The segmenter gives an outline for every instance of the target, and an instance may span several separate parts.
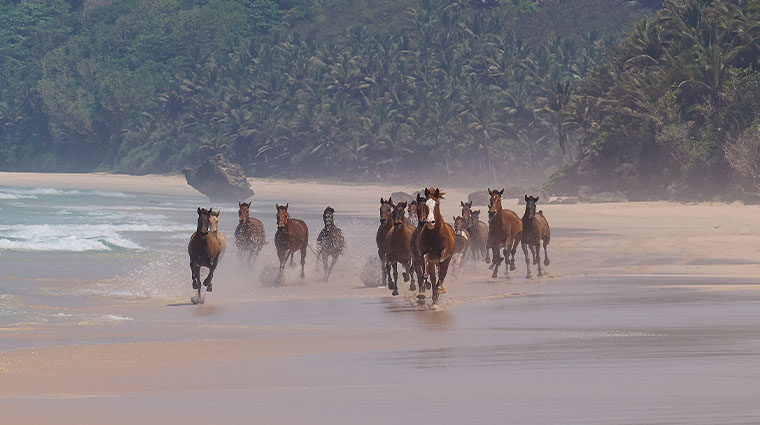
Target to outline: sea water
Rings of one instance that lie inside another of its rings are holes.
[[[132,320],[127,317],[106,313],[96,307],[119,301],[176,300],[188,298],[191,291],[187,243],[196,226],[198,207],[221,209],[220,228],[228,237],[227,253],[217,273],[223,276],[235,263],[234,230],[238,222],[236,203],[211,203],[205,196],[170,196],[90,190],[68,190],[40,187],[18,187],[0,186],[0,315],[0,326],[24,326],[47,325],[65,321],[89,322]],[[351,264],[360,264],[373,253],[374,233],[361,230],[376,227],[376,219],[342,214],[335,214],[346,235],[350,250],[344,255]],[[275,269],[277,260],[272,242],[276,231],[275,202],[286,203],[288,199],[254,199],[251,214],[264,222],[269,243],[263,249],[259,269]],[[309,227],[311,247],[316,248],[316,238],[322,226],[321,215],[325,205],[295,205],[291,202],[291,214],[306,221]],[[312,252],[307,251],[307,274],[316,274],[318,269]],[[100,314],[87,313],[90,306]]]

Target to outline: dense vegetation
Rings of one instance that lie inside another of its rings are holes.
[[[83,170],[104,169],[134,173],[175,171],[218,151],[238,162],[252,175],[317,176],[399,179],[430,172],[478,181],[541,175],[546,169],[578,157],[564,127],[565,109],[578,82],[603,60],[605,51],[647,11],[639,3],[614,0],[458,0],[380,1],[358,0],[46,0],[4,1],[0,7],[0,71],[6,84],[0,87],[0,163],[1,169]]]
[[[756,193],[760,190],[760,50],[760,4],[756,1],[729,1],[690,0],[671,2],[654,16],[637,24],[623,42],[610,51],[603,65],[595,68],[571,94],[564,118],[584,158],[553,176],[555,190],[573,191],[576,186],[584,183],[606,189],[622,189],[637,198],[663,198],[711,199],[718,194],[725,199],[747,198],[745,192]]]

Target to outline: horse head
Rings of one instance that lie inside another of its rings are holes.
[[[198,215],[197,226],[197,233],[204,235],[209,232],[210,224],[210,219],[209,221],[210,213],[210,209],[208,210],[199,207],[197,210]]]
[[[481,212],[481,210],[473,210],[471,215],[470,226],[472,228],[477,228],[479,221],[479,216]]]
[[[464,236],[464,231],[466,230],[467,226],[467,221],[461,216],[456,216],[458,217],[453,217],[455,234],[458,237]]]
[[[391,218],[393,209],[393,204],[391,198],[387,200],[380,198],[381,205],[379,210],[380,216],[380,223],[385,224],[387,220]]]
[[[243,223],[247,221],[249,217],[249,211],[251,204],[251,202],[244,203],[246,202],[240,203],[239,201],[239,223]]]
[[[403,225],[406,221],[406,214],[407,202],[403,201],[396,204],[393,208],[392,218],[393,220],[393,226],[397,228]]]
[[[539,197],[528,196],[526,193],[525,198],[526,204],[525,215],[529,220],[534,219],[536,212],[536,204],[539,199]]]
[[[496,190],[491,191],[489,187],[488,192],[490,197],[489,204],[489,210],[488,212],[489,216],[489,220],[491,219],[498,213],[502,210],[501,202],[503,193],[504,193],[504,188],[500,191]]]
[[[209,210],[209,226],[208,231],[212,233],[217,233],[218,229],[218,223],[220,211],[218,210],[213,212],[211,208]]]
[[[408,208],[408,213],[409,217],[412,217],[417,215],[417,206],[418,202],[415,200],[413,200],[409,203]]]
[[[440,199],[444,199],[443,195],[446,193],[437,188],[426,188],[425,191],[426,200],[424,202],[424,210],[425,217],[424,221],[429,229],[435,228],[436,223],[436,216],[440,216]]]
[[[462,218],[466,221],[464,222],[469,222],[471,218],[471,213],[472,201],[470,201],[466,203],[460,200],[460,204],[462,208]]]
[[[289,203],[286,203],[286,205],[282,205],[276,204],[277,212],[276,219],[277,217],[277,225],[278,229],[284,229],[287,224],[289,220],[289,216],[288,209]]]
[[[439,199],[444,199],[445,192],[440,190],[439,188],[425,188],[425,198],[428,199],[434,198]]]
[[[326,227],[334,224],[334,214],[335,210],[332,207],[328,206],[324,209],[323,216],[323,221]]]

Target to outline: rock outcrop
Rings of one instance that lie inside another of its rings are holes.
[[[208,159],[195,168],[187,168],[183,170],[187,183],[194,188],[208,197],[211,201],[218,202],[234,202],[243,201],[251,197],[254,193],[242,169],[239,165],[232,163],[219,154]]]

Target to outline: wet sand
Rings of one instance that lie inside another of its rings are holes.
[[[518,248],[517,271],[492,281],[485,264],[466,263],[458,278],[450,276],[439,312],[417,307],[406,288],[398,298],[381,288],[364,288],[355,271],[360,265],[340,263],[336,280],[326,283],[312,277],[300,284],[295,276],[282,288],[258,287],[251,291],[226,292],[224,283],[238,278],[220,266],[220,279],[204,305],[190,306],[186,297],[175,299],[117,299],[79,307],[83,312],[131,317],[123,322],[44,325],[3,329],[0,333],[0,404],[4,424],[260,423],[265,424],[509,423],[532,424],[747,424],[760,422],[760,290],[760,207],[718,204],[687,205],[662,202],[586,205],[541,205],[552,227],[548,277],[525,280],[525,262]],[[378,200],[398,188],[341,186],[299,182],[253,181],[257,196],[282,193],[282,200],[318,208],[327,202],[361,216],[376,217]],[[107,190],[128,190],[114,182],[126,176],[100,175],[88,184],[74,176],[54,177],[52,183]],[[179,177],[135,177],[135,192],[146,186],[144,178],[159,179],[149,187],[169,191]],[[458,203],[470,190],[450,190],[444,205],[445,218],[458,213]],[[504,206],[522,212],[515,199]],[[307,263],[307,275],[318,271]]]

